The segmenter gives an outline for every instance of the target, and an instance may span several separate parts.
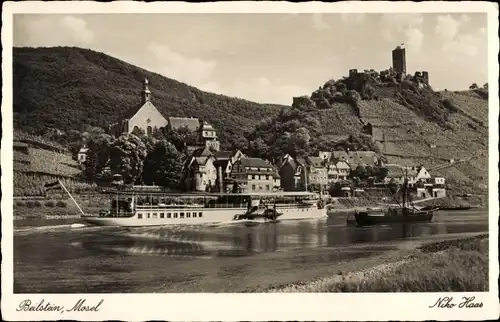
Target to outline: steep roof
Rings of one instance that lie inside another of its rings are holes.
[[[299,157],[295,159],[296,164],[302,166],[304,166],[307,162],[305,158]]]
[[[216,159],[216,161],[214,161],[214,166],[218,167],[220,166],[224,169],[226,169],[229,163],[230,163],[230,159],[225,159],[219,160],[221,159]]]
[[[416,177],[418,173],[418,172],[417,168],[413,167],[403,167],[402,169],[404,174],[408,176],[409,177]]]
[[[349,160],[351,166],[364,165],[373,165],[377,160],[377,156],[375,152],[371,151],[350,151],[348,152]]]
[[[208,147],[204,146],[206,147],[198,148],[193,151],[193,156],[196,157],[205,157],[212,156],[213,154]]]
[[[399,178],[404,176],[405,174],[404,170],[401,166],[393,164],[388,164],[384,167],[387,168],[388,172],[387,177],[392,178]]]
[[[214,155],[218,160],[229,159],[233,156],[233,152],[231,151],[218,151],[214,153]]]
[[[339,169],[350,169],[350,165],[345,161],[339,161],[335,163],[334,162],[330,163],[330,167],[333,167]]]
[[[197,131],[199,128],[200,124],[199,119],[195,118],[177,117],[168,117],[169,127],[174,130],[178,129],[182,127],[186,127],[191,131]]]
[[[238,162],[240,162],[242,166],[248,167],[267,168],[272,168],[272,165],[267,161],[263,159],[257,158],[243,158]]]
[[[323,167],[324,165],[324,159],[320,157],[316,157],[312,156],[314,157],[308,157],[307,159],[309,164],[314,166],[315,167]]]
[[[337,151],[332,151],[331,158],[343,160],[348,160],[349,158],[349,156],[347,152],[343,150],[335,150]]]

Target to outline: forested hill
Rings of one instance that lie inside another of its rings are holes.
[[[222,141],[227,144],[241,145],[245,131],[251,131],[256,124],[263,119],[277,115],[283,106],[268,104],[260,104],[241,99],[205,92],[180,82],[140,68],[105,54],[86,49],[71,47],[52,47],[50,48],[13,48],[14,129],[35,134],[45,134],[48,129],[69,130],[81,130],[83,126],[88,125],[103,127],[120,119],[123,114],[132,107],[139,104],[143,80],[147,76],[149,80],[155,106],[164,114],[170,116],[197,117],[208,121],[218,129]]]

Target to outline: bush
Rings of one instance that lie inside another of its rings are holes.
[[[16,207],[24,207],[27,205],[21,201],[16,201],[15,204]]]
[[[34,208],[41,207],[42,205],[40,201],[39,201],[30,200],[26,201],[26,207],[30,208]]]
[[[67,207],[67,203],[63,201],[58,201],[56,204],[57,207],[65,208]]]
[[[35,206],[34,202],[30,200],[28,201],[26,201],[26,207],[29,208],[34,208]]]
[[[47,201],[46,203],[45,201],[45,206],[48,207],[53,207],[55,206],[55,202],[53,201]]]
[[[458,109],[455,104],[448,99],[444,99],[442,103],[443,103],[444,108],[445,108],[449,111],[453,113],[455,113],[459,110]]]

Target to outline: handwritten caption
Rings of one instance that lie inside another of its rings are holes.
[[[88,303],[86,299],[79,299],[72,307],[68,309],[63,306],[52,303],[47,301],[47,302],[43,299],[39,302],[33,302],[29,299],[26,299],[21,302],[16,310],[19,312],[21,311],[32,312],[58,312],[62,313],[67,312],[98,312],[104,301],[102,298],[97,304]]]
[[[472,297],[462,297],[462,298],[459,302],[455,301],[453,297],[441,297],[432,305],[428,307],[430,308],[446,308],[450,309],[455,308],[479,308],[483,307],[483,303],[481,302],[475,301],[475,296],[470,296]]]

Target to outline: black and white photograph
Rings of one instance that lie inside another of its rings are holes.
[[[2,197],[2,288],[9,301],[2,301],[2,309],[11,320],[56,319],[94,320],[111,319],[265,320],[302,319],[347,320],[498,318],[498,97],[498,5],[451,2],[435,11],[429,3],[387,2],[329,4],[266,2],[195,4],[97,3],[29,2],[3,5]]]

